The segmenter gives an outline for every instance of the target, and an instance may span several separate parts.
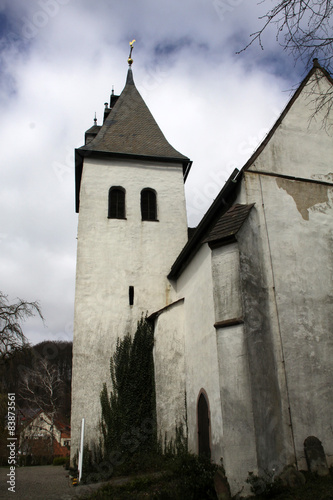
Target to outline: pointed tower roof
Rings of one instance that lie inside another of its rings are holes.
[[[173,161],[188,163],[189,159],[176,150],[169,144],[135,86],[131,67],[128,71],[127,79],[125,87],[115,105],[109,114],[95,139],[87,145],[80,148],[80,150],[86,150],[148,157],[167,158]]]
[[[125,87],[93,139],[75,151],[76,160],[77,212],[79,203],[78,199],[83,161],[83,157],[121,157],[153,161],[173,163],[181,163],[183,167],[184,179],[188,175],[191,164],[189,158],[180,153],[169,144],[134,84],[132,69],[129,68]]]

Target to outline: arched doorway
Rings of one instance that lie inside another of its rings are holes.
[[[201,392],[198,400],[197,409],[198,435],[198,451],[199,455],[204,456],[211,458],[210,437],[210,427],[209,410],[208,399],[204,392]]]

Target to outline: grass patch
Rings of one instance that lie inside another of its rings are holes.
[[[203,500],[216,499],[213,480],[217,466],[206,459],[187,453],[180,456],[158,457],[159,472],[153,472],[130,479],[114,479],[109,483],[103,486],[93,494],[85,498],[85,500],[102,500],[106,499],[117,500],[130,499],[179,500]],[[122,484],[118,483],[122,481],[127,481]]]
[[[217,499],[213,484],[213,479],[217,466],[194,455],[188,454],[181,457],[165,457],[164,464],[166,470],[129,478],[116,478],[111,481],[89,496],[83,498],[83,500],[126,500],[130,499],[137,500],[206,500]],[[290,489],[281,487],[271,488],[266,492],[260,495],[247,497],[252,500],[333,500],[333,473],[331,469],[331,475],[322,478],[304,471],[307,483],[296,489]]]

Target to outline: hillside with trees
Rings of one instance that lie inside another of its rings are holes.
[[[60,422],[63,428],[69,426],[70,422],[71,400],[72,352],[72,342],[54,341],[45,341],[33,346],[25,344],[11,351],[10,356],[1,357],[0,368],[0,442],[5,444],[7,439],[1,439],[1,435],[6,438],[7,393],[15,393],[17,425],[18,435],[37,414],[47,415],[51,425],[51,430],[49,440],[53,450],[53,425]],[[6,463],[7,457],[7,449],[0,444],[0,463]],[[34,432],[40,432],[40,428],[33,426],[30,432],[30,438],[34,439]]]

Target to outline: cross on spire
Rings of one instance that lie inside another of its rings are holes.
[[[134,39],[130,42],[129,43],[130,47],[130,51],[128,59],[128,63],[130,67],[131,66],[133,62],[133,60],[131,56],[132,56],[133,46],[133,45],[136,40]]]

